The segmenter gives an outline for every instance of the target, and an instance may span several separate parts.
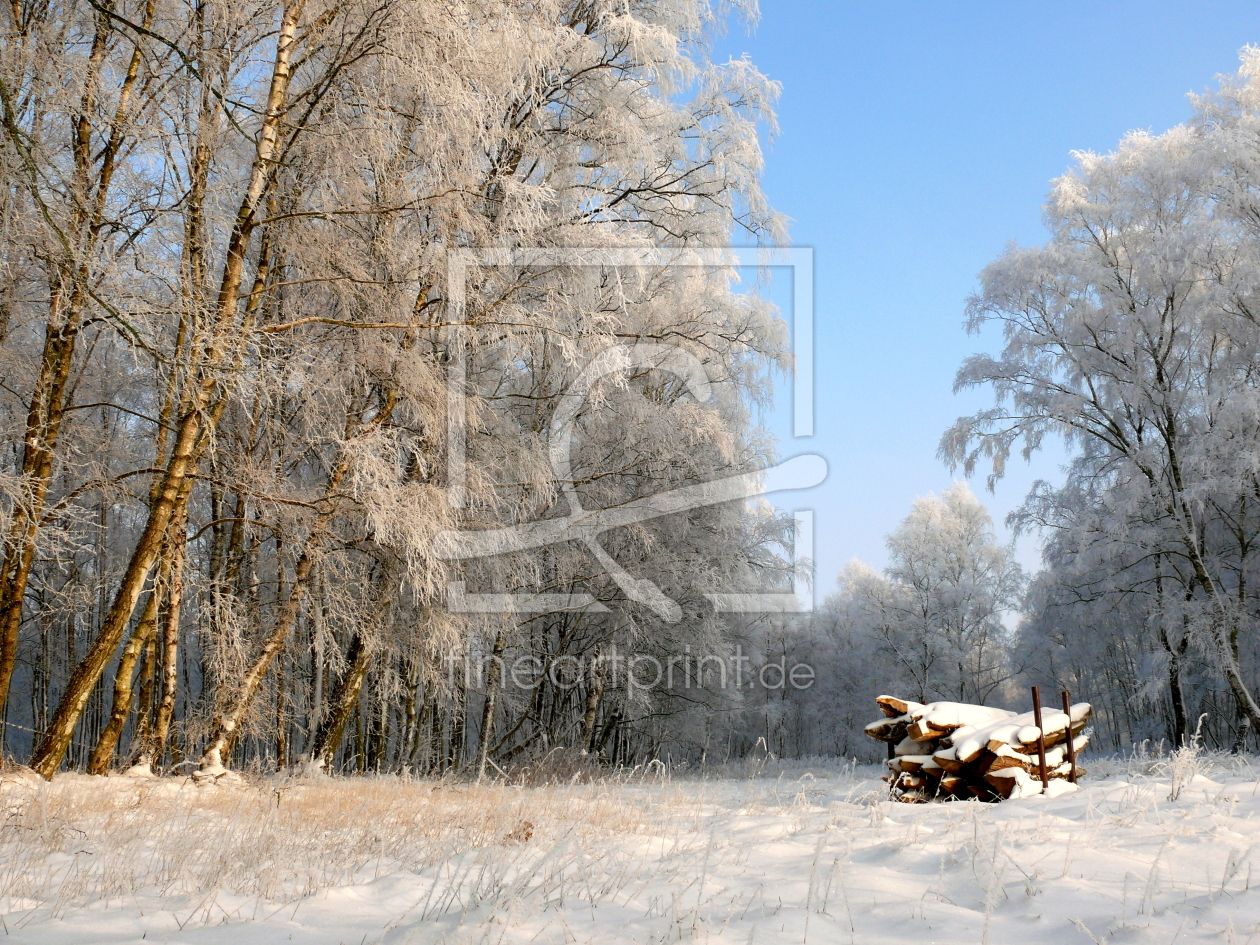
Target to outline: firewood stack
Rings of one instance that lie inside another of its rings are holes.
[[[867,735],[894,746],[888,763],[892,797],[908,803],[973,798],[990,801],[1043,794],[1038,735],[1043,734],[1048,793],[1059,793],[1087,772],[1079,766],[1079,755],[1089,742],[1083,733],[1092,710],[1088,702],[1070,705],[1071,746],[1077,758],[1076,767],[1068,759],[1069,715],[1061,711],[1043,711],[1041,730],[1036,727],[1034,711],[1020,714],[1006,710],[952,702],[921,704],[885,695],[875,700],[886,717],[865,727]]]

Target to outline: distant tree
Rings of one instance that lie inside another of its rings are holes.
[[[890,561],[882,576],[860,562],[852,562],[841,576],[841,591],[832,607],[842,613],[844,621],[875,641],[886,683],[918,701],[948,700],[984,704],[1010,675],[1007,634],[1001,615],[1017,607],[1024,578],[1009,549],[997,543],[990,516],[965,483],[955,483],[940,496],[929,495],[915,501],[912,512],[887,539]]]

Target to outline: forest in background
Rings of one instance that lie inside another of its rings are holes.
[[[1011,249],[983,272],[968,323],[1000,325],[1006,347],[963,364],[957,386],[992,388],[995,405],[946,431],[940,455],[951,468],[1000,476],[1010,452],[1063,436],[1073,456],[1062,483],[1039,483],[1013,523],[1046,541],[1044,570],[1024,576],[966,485],[920,499],[890,541],[884,574],[854,562],[817,614],[722,613],[712,603],[720,595],[787,590],[794,522],[766,505],[731,499],[630,521],[591,537],[463,559],[448,553],[449,537],[650,505],[654,497],[759,473],[774,461],[774,445],[757,423],[775,372],[791,368],[784,327],[773,307],[738,282],[729,244],[783,245],[786,227],[760,191],[761,138],[773,133],[776,87],[747,61],[710,62],[710,41],[728,19],[756,18],[755,4],[676,0],[492,2],[249,0],[11,0],[0,47],[0,681],[4,754],[51,778],[59,769],[223,772],[307,765],[344,772],[509,773],[547,764],[721,761],[756,753],[867,755],[874,694],[1018,705],[1028,683],[1064,688],[1094,705],[1098,748],[1203,735],[1213,747],[1254,748],[1260,469],[1260,51],[1195,105],[1195,119],[1162,135],[1131,134],[1112,155],[1081,154],[1049,196],[1045,246]]]

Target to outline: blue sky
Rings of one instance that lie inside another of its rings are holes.
[[[717,58],[747,54],[765,74],[781,83],[780,134],[768,150],[764,186],[774,206],[792,218],[791,242],[816,249],[816,437],[792,440],[785,403],[771,417],[784,456],[818,451],[830,462],[830,479],[815,490],[783,496],[782,506],[815,509],[819,598],[832,591],[838,570],[853,556],[880,566],[885,563],[884,537],[908,513],[914,497],[946,488],[954,478],[935,456],[940,435],[958,417],[988,403],[985,393],[951,394],[954,373],[966,354],[997,348],[997,338],[967,336],[962,327],[964,305],[980,270],[1010,243],[1033,244],[1046,239],[1040,211],[1051,180],[1070,167],[1072,150],[1110,151],[1129,130],[1163,131],[1191,116],[1187,93],[1209,89],[1218,74],[1235,71],[1241,46],[1260,42],[1260,7],[1252,3],[1032,3],[824,2],[820,0],[763,0],[761,22],[751,34],[736,23],[718,45]],[[1058,477],[1060,456],[1045,456],[1028,465],[1018,460],[992,495],[980,475],[971,485],[999,522],[1021,501],[1034,479]],[[1027,568],[1038,563],[1036,539],[1022,539],[1018,555]]]

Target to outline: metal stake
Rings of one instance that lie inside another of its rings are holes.
[[[1062,694],[1063,710],[1067,718],[1067,736],[1066,747],[1067,755],[1070,765],[1069,782],[1076,784],[1076,756],[1073,741],[1072,723],[1070,711],[1070,693],[1067,689]]]
[[[1038,730],[1037,744],[1038,752],[1040,777],[1043,785],[1043,791],[1048,790],[1048,779],[1046,767],[1044,732],[1042,728],[1042,711],[1039,687],[1033,686],[1031,691],[1034,708],[1034,717],[1036,726]]]

